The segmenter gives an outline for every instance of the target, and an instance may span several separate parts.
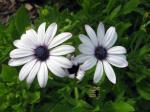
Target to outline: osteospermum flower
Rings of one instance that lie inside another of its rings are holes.
[[[64,69],[62,68],[70,68],[72,65],[71,61],[70,61],[66,58],[62,56],[72,52],[74,52],[75,48],[69,45],[59,45],[61,44],[65,41],[71,38],[72,34],[68,32],[61,33],[56,36],[55,36],[57,29],[57,25],[56,23],[52,23],[47,29],[45,32],[46,23],[42,23],[39,27],[37,32],[36,32],[32,29],[27,30],[25,34],[22,35],[20,40],[18,40],[14,41],[14,46],[18,47],[17,48],[10,52],[10,57],[13,59],[10,59],[9,64],[11,66],[17,66],[25,64],[22,68],[19,74],[19,78],[21,81],[25,79],[26,79],[27,83],[30,84],[32,83],[36,76],[37,74],[37,77],[40,87],[45,87],[47,83],[48,77],[48,69],[54,74],[57,76],[62,77],[64,77],[66,75]]]
[[[107,77],[111,82],[115,84],[116,82],[116,77],[113,68],[112,69],[111,65],[121,68],[126,67],[128,64],[127,60],[126,62],[126,57],[124,54],[126,53],[126,49],[124,47],[120,46],[118,46],[112,47],[116,41],[117,39],[117,34],[115,28],[116,27],[111,27],[105,32],[104,25],[101,23],[100,23],[97,29],[97,35],[94,31],[89,25],[85,25],[85,29],[88,35],[88,38],[87,36],[82,34],[79,36],[82,43],[79,47],[79,49],[82,54],[81,54],[78,56],[77,57],[78,62],[83,63],[81,66],[81,69],[85,70],[89,70],[90,69],[95,65],[96,65],[96,69],[94,75],[94,82],[97,83],[101,78],[103,74],[103,71],[105,71]]]
[[[72,64],[72,67],[71,68],[67,68],[65,69],[67,76],[71,78],[75,78],[81,81],[84,75],[84,71],[80,69],[80,64],[76,61],[76,57],[69,55],[66,57],[71,60]]]

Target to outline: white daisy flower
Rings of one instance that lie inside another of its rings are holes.
[[[42,88],[46,86],[48,79],[48,69],[54,74],[57,76],[62,77],[66,76],[66,74],[63,68],[70,68],[72,65],[71,61],[68,59],[62,56],[63,55],[74,52],[75,48],[69,45],[59,45],[61,44],[65,41],[71,38],[72,34],[68,32],[61,33],[56,36],[55,36],[57,29],[57,25],[56,23],[52,23],[52,24],[48,26],[47,30],[45,30],[46,26],[46,23],[42,23],[39,27],[37,33],[35,30],[31,29],[27,30],[25,34],[22,35],[20,40],[18,40],[14,41],[14,46],[18,47],[9,53],[11,58],[8,64],[11,66],[19,66],[25,64],[22,68],[19,74],[19,80],[21,80],[21,81],[26,79],[27,83],[30,84],[32,83],[36,76],[37,74],[37,78],[40,86]]]
[[[70,68],[65,69],[66,73],[69,78],[75,78],[79,80],[80,82],[84,76],[85,71],[84,73],[84,71],[80,69],[80,64],[76,61],[76,57],[69,55],[66,57],[71,60],[72,64],[72,67]]]
[[[111,82],[115,84],[116,82],[116,77],[113,68],[112,69],[111,65],[121,68],[128,66],[128,63],[125,56],[126,50],[124,47],[120,46],[118,46],[112,47],[116,41],[117,39],[117,34],[115,28],[116,27],[110,27],[105,34],[105,29],[103,23],[100,23],[97,29],[97,35],[94,31],[89,25],[85,25],[85,29],[88,35],[88,38],[87,36],[82,34],[80,35],[79,36],[82,43],[79,47],[79,49],[82,54],[81,54],[77,56],[77,59],[79,63],[84,63],[81,65],[81,69],[84,70],[88,70],[95,66],[96,64],[96,68],[93,80],[94,80],[94,83],[98,83],[101,78],[102,78],[103,72],[104,70],[105,72],[107,77]]]

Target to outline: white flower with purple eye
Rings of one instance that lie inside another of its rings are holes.
[[[82,34],[79,36],[82,43],[79,47],[79,49],[82,54],[81,54],[77,56],[77,61],[80,63],[84,63],[81,65],[81,69],[84,70],[88,70],[95,66],[96,64],[96,69],[95,71],[93,81],[94,79],[94,83],[98,83],[101,78],[102,78],[103,72],[104,70],[105,72],[107,77],[111,82],[115,84],[116,82],[116,77],[113,68],[112,69],[111,65],[121,68],[128,66],[128,63],[125,56],[126,50],[124,47],[120,46],[118,46],[112,47],[116,41],[117,39],[117,34],[115,28],[116,27],[110,27],[105,34],[105,29],[103,23],[100,23],[97,29],[97,35],[95,32],[89,25],[85,25],[85,29],[88,35],[88,38],[87,36]]]
[[[70,68],[72,65],[71,61],[66,58],[67,57],[61,56],[64,55],[74,52],[75,48],[69,45],[59,45],[61,44],[70,38],[71,38],[72,34],[68,32],[61,33],[55,36],[57,29],[57,24],[55,23],[50,24],[47,29],[46,31],[46,23],[42,23],[39,27],[37,33],[35,30],[31,29],[27,30],[25,34],[22,35],[20,40],[15,40],[14,42],[14,46],[18,47],[9,53],[11,58],[8,64],[11,66],[17,66],[24,65],[21,70],[19,74],[19,78],[21,81],[26,79],[27,83],[30,84],[32,83],[36,76],[37,74],[37,78],[40,86],[42,88],[46,86],[48,79],[48,69],[54,74],[57,76],[62,77],[66,76],[66,71],[65,73],[64,68]]]
[[[76,57],[70,55],[66,56],[69,58],[67,59],[70,59],[72,63],[72,67],[70,68],[65,69],[66,73],[67,74],[69,78],[75,78],[79,80],[80,82],[84,76],[85,71],[84,73],[84,71],[80,69],[80,64],[76,61]]]

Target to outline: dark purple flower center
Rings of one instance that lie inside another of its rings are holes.
[[[104,47],[100,46],[99,46],[95,48],[95,56],[97,59],[102,60],[106,59],[107,55],[107,51]]]
[[[39,46],[34,50],[36,58],[40,60],[40,61],[44,61],[48,59],[49,55],[49,51],[47,47],[45,46]]]
[[[72,67],[68,69],[69,74],[75,74],[76,75],[78,71],[79,67],[79,65],[73,65]]]

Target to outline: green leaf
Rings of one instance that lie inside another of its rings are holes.
[[[17,70],[14,68],[7,65],[2,65],[2,69],[1,76],[3,80],[9,82],[14,82],[12,81],[16,80],[16,78],[18,75]]]
[[[0,24],[0,42],[3,40],[1,39],[5,39],[2,37],[5,37],[5,34],[4,29],[5,29],[4,25]]]
[[[134,106],[132,106],[126,102],[122,101],[110,102],[112,101],[108,102],[104,105],[104,112],[133,112],[136,110],[132,107]]]
[[[147,100],[150,100],[150,83],[146,82],[147,81],[143,81],[137,84],[137,89],[139,93],[141,96],[142,97]]]
[[[12,40],[12,41],[17,38],[18,38],[19,34],[18,36],[18,32],[16,28],[15,21],[15,17],[13,16],[12,15],[9,19],[9,23],[6,30],[7,34],[6,32],[8,38]]]
[[[108,18],[110,21],[114,19],[115,17],[119,16],[119,12],[121,8],[121,5],[120,5],[116,7],[110,14]]]
[[[132,11],[136,9],[140,2],[140,0],[130,0],[124,5],[122,13],[125,14],[131,13]]]
[[[114,6],[115,6],[116,0],[109,0],[109,1],[105,10],[107,11],[107,13],[108,15]]]
[[[115,112],[134,112],[135,110],[131,105],[125,102],[121,101],[117,102],[116,102],[112,104],[113,108],[114,108]]]
[[[126,22],[120,22],[122,23],[118,23],[117,27],[116,25],[117,28],[116,28],[120,37],[122,38],[123,33],[127,30],[128,30],[128,29],[132,24],[129,22],[124,23]]]
[[[92,108],[92,106],[91,106],[86,102],[82,100],[80,100],[76,102],[76,106],[73,108],[73,112],[85,112],[85,111],[89,112]]]
[[[31,104],[36,103],[39,101],[40,97],[40,92],[38,91],[34,93],[31,93]]]
[[[150,52],[150,47],[147,45],[144,46],[140,49],[139,56],[144,56],[146,53]]]
[[[21,7],[16,13],[15,18],[15,22],[16,28],[18,32],[19,35],[21,35],[24,31],[27,26],[30,25],[31,22],[27,11],[24,7]]]
[[[72,112],[72,109],[70,105],[67,105],[63,103],[60,102],[56,103],[56,106],[55,104],[49,112],[62,112],[63,109],[65,112]]]

